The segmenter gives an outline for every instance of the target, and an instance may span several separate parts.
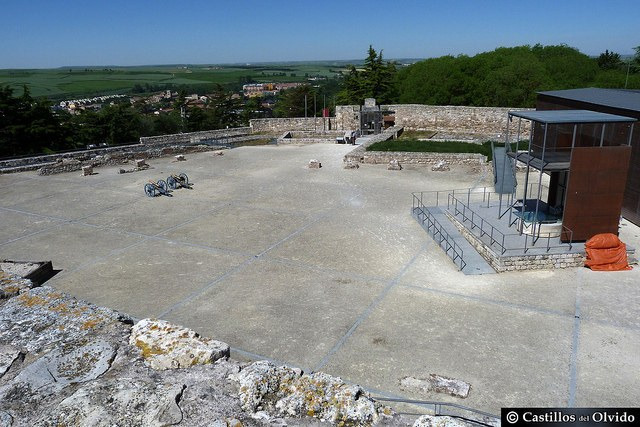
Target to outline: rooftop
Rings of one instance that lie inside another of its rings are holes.
[[[624,272],[602,273],[579,268],[465,276],[411,216],[412,191],[491,186],[494,177],[469,166],[451,165],[451,171],[433,172],[430,167],[406,165],[402,171],[388,171],[385,165],[364,165],[356,170],[343,169],[343,156],[354,147],[334,143],[297,146],[262,146],[227,149],[222,156],[205,153],[185,155],[187,161],[175,162],[173,157],[148,159],[150,170],[118,175],[119,166],[96,168],[93,175],[82,177],[80,171],[45,177],[29,172],[0,176],[0,258],[23,260],[52,260],[53,268],[62,270],[46,283],[60,291],[142,318],[161,318],[230,344],[233,358],[244,360],[266,359],[313,371],[322,371],[358,384],[380,396],[446,401],[498,414],[502,406],[631,406],[640,401],[638,343],[640,339],[640,268]],[[429,378],[430,373],[470,382],[472,390],[466,399],[402,386],[402,378]],[[150,179],[166,179],[169,174],[185,172],[194,188],[173,191],[173,197],[145,197],[142,186]],[[640,230],[624,221],[620,239],[636,248],[640,246]],[[307,169],[310,158],[321,161],[322,169]]]
[[[640,90],[613,89],[593,88],[582,88],[578,89],[574,89],[550,91],[538,92],[539,94],[549,96],[568,99],[592,104],[601,105],[633,111],[640,112]]]
[[[628,122],[633,122],[638,121],[634,118],[586,110],[553,110],[537,111],[525,110],[523,111],[509,111],[509,115],[546,124],[586,123],[605,123]]]

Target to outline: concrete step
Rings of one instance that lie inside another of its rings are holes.
[[[466,264],[461,271],[467,275],[490,274],[496,272],[488,263],[462,235],[454,224],[449,219],[442,209],[438,207],[425,207],[424,209],[428,211],[434,219],[463,252],[463,259]],[[411,213],[414,217],[428,233],[432,238],[434,237],[431,231],[421,217],[421,212],[417,208]],[[453,250],[449,249],[447,255],[453,259]],[[444,242],[440,245],[439,237],[436,241],[441,247],[445,245]],[[455,260],[456,265],[460,265],[459,260]]]

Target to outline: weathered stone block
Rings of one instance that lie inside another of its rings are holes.
[[[319,160],[315,159],[311,159],[308,164],[308,167],[311,168],[318,169],[322,167],[321,163]]]
[[[442,160],[435,165],[430,169],[433,171],[449,171],[450,169],[449,165],[446,161]]]
[[[402,167],[398,161],[397,159],[392,159],[391,161],[390,159],[387,169],[390,170],[401,170],[402,168]]]
[[[428,378],[424,379],[411,377],[405,377],[400,380],[400,387],[409,391],[427,393],[429,392],[444,393],[457,397],[464,398],[468,397],[471,386],[470,384],[464,381],[446,377],[435,374],[430,374]]]
[[[269,362],[260,361],[251,364],[229,378],[237,382],[239,387],[241,404],[246,411],[256,412],[260,409],[274,411],[280,416],[291,416],[296,417],[311,416],[336,425],[372,425],[393,414],[392,410],[377,403],[359,386],[346,384],[339,378],[322,373],[316,373],[309,375],[303,374],[300,370],[284,366],[278,367]]]
[[[174,325],[162,320],[144,319],[133,326],[129,342],[140,350],[145,361],[151,368],[161,370],[182,368],[202,364],[210,364],[221,358],[230,356],[230,348],[226,343],[206,338],[201,338],[195,331]]]
[[[180,154],[178,155],[176,155],[175,158],[176,161],[184,161],[186,160],[184,156],[185,155]]]
[[[344,165],[344,169],[357,169],[359,168],[359,164],[356,162],[350,159],[346,161]]]
[[[136,159],[135,162],[135,166],[139,168],[143,167],[147,164],[146,163],[145,159]]]
[[[447,416],[423,415],[414,422],[413,427],[470,427],[476,424],[466,422],[461,419]]]
[[[88,176],[93,174],[93,166],[83,166],[82,169],[82,175],[84,176]]]

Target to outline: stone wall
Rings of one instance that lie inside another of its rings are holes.
[[[64,159],[38,167],[38,175],[50,175],[81,170],[83,166],[90,166],[94,167],[120,165],[129,163],[136,159],[147,159],[179,154],[217,150],[225,147],[209,145],[192,145],[188,146],[182,145],[171,146],[153,147],[139,145],[133,150],[123,150],[101,155],[92,155],[84,157]],[[0,173],[4,172],[0,169]]]
[[[481,240],[466,227],[454,216],[450,212],[444,211],[447,216],[465,238],[491,266],[498,272],[502,272],[518,270],[553,269],[563,268],[580,267],[584,266],[585,258],[584,253],[575,253],[549,254],[521,255],[513,256],[497,254],[492,248]]]
[[[403,127],[407,130],[427,130],[439,132],[434,138],[443,139],[491,139],[502,140],[506,135],[507,113],[513,108],[454,106],[437,106],[417,104],[381,105],[382,110],[390,110],[395,112],[395,126]],[[356,105],[336,106],[336,125],[338,129],[359,129],[359,115],[360,107]],[[529,132],[528,122],[523,122],[522,133]]]
[[[452,164],[461,164],[484,165],[487,161],[487,157],[481,154],[473,153],[440,153],[418,152],[398,152],[376,151],[367,151],[368,147],[377,142],[384,141],[397,137],[403,132],[403,128],[396,126],[384,130],[381,134],[361,137],[362,144],[344,156],[343,161],[370,164],[388,164],[392,160],[396,160],[401,164],[436,164],[442,161]]]
[[[248,135],[252,132],[250,127],[238,127],[240,128],[235,128],[204,131],[156,136],[148,137],[140,137],[140,144],[151,145],[175,144],[186,143],[197,143],[203,141],[221,139]]]
[[[310,131],[285,131],[277,140],[278,145],[296,144],[304,144],[327,143],[336,143],[336,137],[344,135],[343,131],[335,130],[329,130],[325,131],[316,132]]]
[[[352,156],[351,152],[344,157],[361,163],[370,164],[387,164],[392,160],[397,160],[401,165],[408,164],[412,164],[435,165],[444,160],[448,164],[466,164],[481,165],[487,162],[486,156],[475,153],[439,153],[417,152],[396,152],[374,151],[365,151]]]
[[[513,108],[454,106],[436,106],[416,104],[402,104],[398,105],[383,105],[382,109],[395,111],[395,126],[401,126],[408,130],[428,130],[446,133],[467,134],[476,134],[500,140],[506,136],[507,114]],[[521,132],[529,132],[529,126],[523,126]],[[523,120],[523,124],[530,123]]]
[[[250,119],[250,128],[252,133],[258,133],[279,134],[283,132],[294,130],[301,131],[311,131],[315,132],[335,129],[335,118],[310,117],[306,118],[302,117],[300,118],[276,118],[254,119]]]
[[[37,156],[25,157],[16,159],[0,160],[0,174],[20,172],[34,170],[42,170],[42,174],[52,174],[80,170],[82,166],[90,165],[95,166],[121,164],[136,158],[150,158],[173,154],[179,154],[200,151],[216,150],[222,147],[234,148],[248,142],[266,138],[262,135],[252,135],[248,133],[249,127],[218,131],[199,132],[153,137],[152,141],[144,137],[145,144],[126,145]],[[212,135],[217,137],[211,141]],[[183,142],[174,142],[181,139]]]
[[[360,107],[356,105],[341,105],[335,107],[335,118],[337,129],[342,130],[356,130],[360,128],[359,113]]]

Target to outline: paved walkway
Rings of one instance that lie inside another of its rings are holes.
[[[460,271],[467,275],[486,274],[491,274],[496,272],[459,231],[440,207],[425,207],[437,225],[438,232],[434,232],[434,227],[429,227],[428,221],[424,221],[422,216],[413,215],[422,226],[434,239],[453,260],[457,265],[463,267]],[[455,242],[456,251],[451,247]],[[457,257],[461,257],[462,263]]]
[[[388,171],[385,165],[364,165],[358,170],[344,170],[342,158],[353,146],[318,144],[309,146],[247,147],[229,150],[222,157],[207,153],[188,155],[186,162],[172,162],[173,158],[151,159],[152,170],[119,175],[118,167],[96,169],[97,174],[82,178],[78,172],[42,178],[33,172],[0,176],[0,258],[50,260],[61,272],[49,282],[55,287],[90,301],[141,317],[161,317],[232,344],[234,357],[271,359],[310,370],[320,369],[389,396],[449,401],[499,414],[500,406],[630,406],[640,401],[637,374],[640,370],[640,268],[628,272],[598,273],[582,269],[465,276],[410,216],[411,192],[493,184],[463,165],[445,173],[408,165],[401,171]],[[433,373],[467,381],[473,386],[467,399],[400,388],[400,380],[407,376],[424,378]],[[195,188],[175,190],[173,197],[146,198],[143,183],[186,171]],[[637,248],[640,236],[637,226],[623,225],[621,239]],[[313,170],[306,167],[310,159],[321,160],[323,168]]]

